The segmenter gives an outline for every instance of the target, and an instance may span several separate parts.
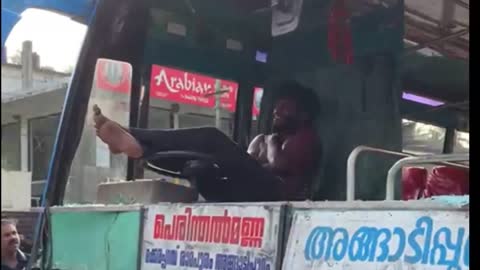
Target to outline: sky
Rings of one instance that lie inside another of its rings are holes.
[[[87,28],[85,25],[76,22],[67,17],[52,12],[35,9],[29,9],[22,13],[22,18],[13,29],[6,42],[7,54],[8,58],[16,54],[17,50],[21,50],[23,41],[27,40],[31,40],[33,44],[33,51],[39,53],[41,66],[46,67],[51,67],[58,71],[65,71],[70,67],[74,66],[84,38]]]

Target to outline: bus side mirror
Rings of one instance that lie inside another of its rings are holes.
[[[130,110],[130,96],[132,85],[132,67],[129,63],[106,59],[98,59],[96,64],[91,96],[89,104],[89,111],[92,110],[93,105],[98,105],[105,114],[106,115],[113,120],[123,125],[128,125],[128,122]]]
[[[129,95],[131,91],[132,75],[132,66],[128,63],[114,60],[106,59],[102,59],[97,60],[95,71],[94,80],[94,84],[93,88],[94,92],[104,91],[117,93]]]

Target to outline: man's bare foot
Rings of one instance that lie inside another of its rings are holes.
[[[93,108],[94,114],[94,119],[95,127],[97,131],[97,136],[104,142],[108,145],[111,152],[115,154],[123,153],[132,158],[138,158],[142,157],[143,153],[142,148],[135,138],[124,129],[117,123],[109,119],[103,115],[100,109],[96,104]]]
[[[119,150],[120,149],[112,148],[112,146],[108,145],[110,146],[108,146],[111,153],[117,155],[115,154],[120,154],[123,152]]]

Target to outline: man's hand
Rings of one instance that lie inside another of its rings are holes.
[[[267,157],[270,168],[274,171],[281,173],[293,174],[294,175],[301,173],[311,164],[314,157],[314,149],[316,148],[314,135],[310,132],[301,131],[294,135],[286,138],[283,138],[277,134],[273,134],[266,137],[267,149]]]
[[[261,134],[254,138],[254,139],[250,144],[247,151],[249,155],[253,158],[257,160],[259,160],[259,158],[261,150],[261,144],[264,144],[266,141],[266,136],[262,134]]]
[[[288,163],[288,158],[285,154],[282,148],[283,141],[278,134],[271,134],[266,137],[267,151],[267,156],[269,167],[271,170],[279,172],[285,172],[285,169]]]
[[[266,139],[267,145],[275,147],[281,147],[282,141],[281,137],[277,134],[272,134],[267,136],[266,135]]]

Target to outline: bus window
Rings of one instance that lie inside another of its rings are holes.
[[[29,122],[30,141],[29,154],[29,166],[32,173],[32,182],[45,180],[47,176],[50,157],[54,144],[57,128],[60,118],[60,114],[55,114],[49,116],[30,119]]]
[[[149,128],[158,129],[167,129],[171,127],[170,119],[171,117],[171,113],[169,110],[161,108],[150,106],[148,120],[148,126]]]
[[[259,87],[255,87],[254,90],[253,102],[252,107],[252,115],[251,130],[250,134],[251,134],[250,138],[252,139],[257,135],[258,135],[259,130],[258,129],[258,123],[260,115],[261,109],[261,104],[263,96],[264,91],[263,88]]]
[[[469,134],[468,132],[464,132],[456,131],[455,139],[454,150],[453,148],[454,153],[469,153]]]
[[[402,128],[403,150],[404,152],[409,153],[416,155],[435,154],[442,154],[443,150],[446,129],[436,126],[419,122],[403,119],[402,122]]]
[[[1,152],[1,168],[7,170],[19,171],[21,169],[20,142],[20,121],[15,122],[6,124],[1,126],[2,132],[1,131],[2,138],[1,143],[2,147]]]

